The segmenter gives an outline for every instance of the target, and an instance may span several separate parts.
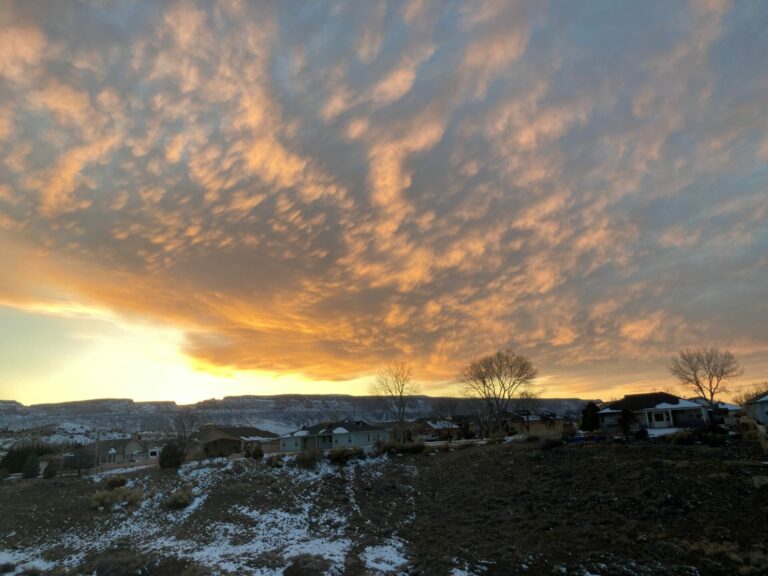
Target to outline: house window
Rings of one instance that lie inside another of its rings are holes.
[[[663,413],[655,413],[654,416],[654,421],[657,422],[661,422],[665,421],[665,414]]]
[[[369,442],[371,441],[371,437],[369,433],[367,436],[367,441]]]
[[[298,441],[295,440],[294,442],[294,446],[297,447],[298,447]]]
[[[338,438],[334,438],[334,443],[338,443]]]
[[[352,441],[351,435],[349,436],[348,437],[348,443],[351,443]]]

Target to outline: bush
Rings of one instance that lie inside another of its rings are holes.
[[[707,433],[702,436],[702,440],[709,446],[714,447],[718,447],[725,446],[728,442],[728,437],[722,434],[718,433]]]
[[[51,479],[58,475],[59,468],[59,464],[57,460],[50,460],[44,470],[42,475],[44,479]]]
[[[194,498],[193,489],[193,485],[190,483],[185,483],[181,488],[170,494],[166,500],[166,506],[175,510],[185,508],[190,505]]]
[[[38,477],[40,473],[40,468],[38,456],[34,451],[29,453],[25,462],[22,469],[22,478],[29,479]]]
[[[123,476],[118,475],[116,476],[111,476],[104,480],[103,484],[106,489],[110,490],[121,487],[125,486],[127,483],[127,478]]]
[[[55,453],[53,449],[50,445],[39,443],[41,444],[30,444],[11,448],[0,461],[0,468],[5,468],[10,474],[22,472],[25,464],[30,454],[34,452],[38,456]]]
[[[646,440],[650,437],[649,436],[647,429],[639,429],[635,434],[634,436],[636,440]]]
[[[90,505],[94,509],[99,509],[110,510],[116,505],[125,505],[131,507],[138,505],[143,496],[143,492],[140,488],[132,489],[121,486],[113,489],[105,490],[100,490],[93,494]]]
[[[501,433],[494,433],[489,435],[486,439],[486,444],[499,444],[503,442],[505,438],[505,434]],[[515,430],[512,435],[516,435],[517,431]]]
[[[278,456],[271,456],[264,459],[264,464],[272,468],[282,468],[283,464],[282,457]]]
[[[692,432],[688,431],[679,431],[667,436],[669,441],[673,444],[678,445],[691,445],[695,442],[696,438]]]
[[[298,453],[294,459],[294,464],[300,468],[307,469],[314,469],[323,458],[323,454],[322,450],[313,449],[315,450],[306,450]]]
[[[86,574],[98,576],[155,576],[159,575],[192,576],[210,576],[211,571],[188,560],[172,557],[161,557],[157,554],[126,547],[121,546],[90,554],[77,572],[79,574]]]
[[[8,562],[0,564],[0,574],[15,573],[16,568],[15,564]]]
[[[172,442],[165,445],[160,452],[158,460],[160,468],[164,469],[173,468],[179,468],[184,460],[184,452],[178,447],[176,443]]]
[[[383,454],[392,454],[399,453],[401,454],[410,453],[414,454],[423,452],[425,450],[425,446],[422,442],[408,443],[402,443],[395,441],[388,441],[379,445],[378,449],[378,453]]]
[[[540,449],[543,450],[551,450],[558,447],[563,446],[564,443],[562,439],[546,438],[541,442]]]
[[[339,465],[343,465],[352,460],[359,460],[367,458],[364,450],[358,447],[350,448],[343,447],[331,450],[328,455],[328,459],[332,464]]]
[[[264,456],[264,452],[262,447],[260,444],[256,444],[251,450],[246,451],[245,456],[252,459],[257,460],[261,460]]]

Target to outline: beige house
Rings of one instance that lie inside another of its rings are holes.
[[[140,436],[137,434],[130,438],[103,440],[71,450],[63,455],[64,466],[70,468],[89,468],[94,466],[127,465],[157,460],[162,446],[155,443],[151,444],[142,440]]]
[[[561,417],[551,414],[542,414],[512,413],[507,419],[507,424],[508,428],[512,428],[519,433],[524,433],[537,436],[548,436],[559,437],[565,432],[571,432],[575,429],[572,422]]]

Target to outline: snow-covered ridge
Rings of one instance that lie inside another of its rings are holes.
[[[277,396],[240,396],[202,401],[194,405],[204,422],[225,425],[253,426],[279,434],[284,434],[306,425],[324,421],[337,421],[347,418],[376,422],[388,420],[389,416],[375,397],[339,395],[281,395]],[[14,401],[0,401],[0,427],[11,431],[28,430],[47,426],[78,425],[91,429],[119,431],[130,434],[138,431],[165,430],[181,407],[173,402],[135,402],[129,399],[101,399],[95,400],[26,406]],[[573,399],[538,399],[536,409],[568,415],[580,412],[587,400]],[[406,415],[410,419],[435,415],[435,406],[445,399],[418,396]]]

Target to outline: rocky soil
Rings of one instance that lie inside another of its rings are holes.
[[[312,470],[299,469],[290,457],[269,462],[242,461],[188,465],[178,471],[145,470],[131,475],[114,505],[93,509],[93,495],[106,489],[106,478],[66,478],[0,482],[0,569],[13,574],[105,575],[142,574],[341,574],[356,576],[379,574],[475,575],[528,574],[623,575],[768,574],[768,462],[750,443],[716,447],[663,443],[557,445],[545,442],[515,443],[379,457],[335,467],[325,461]],[[190,493],[188,506],[171,510],[169,495]]]

